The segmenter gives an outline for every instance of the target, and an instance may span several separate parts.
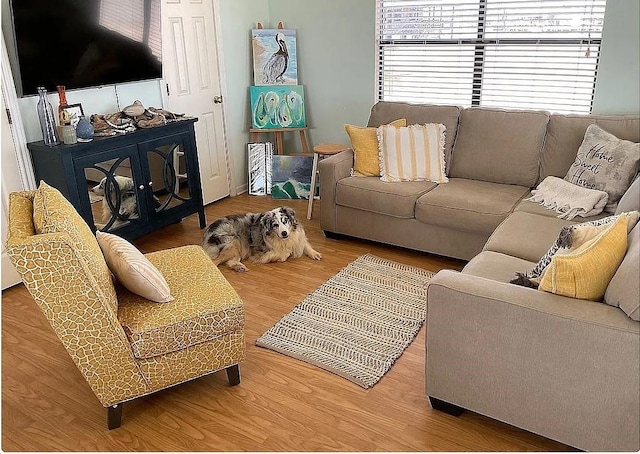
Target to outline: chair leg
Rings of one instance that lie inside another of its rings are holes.
[[[123,402],[115,405],[109,406],[107,409],[107,426],[109,430],[115,429],[121,426],[122,416],[122,412]]]
[[[228,379],[228,380],[231,386],[239,385],[240,381],[240,376],[239,365],[237,364],[226,368],[226,371]]]
[[[465,410],[464,408],[458,406],[441,400],[431,396],[429,396],[430,403],[433,409],[443,412],[456,417],[461,415]]]

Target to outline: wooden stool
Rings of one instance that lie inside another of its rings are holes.
[[[326,156],[334,155],[348,149],[350,147],[345,144],[319,144],[313,147],[314,154],[311,178],[311,183],[308,206],[307,219],[311,220],[312,216],[313,202],[315,195],[317,180],[317,168],[320,157],[324,158]]]

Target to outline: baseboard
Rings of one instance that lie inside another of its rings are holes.
[[[236,195],[239,195],[247,192],[248,190],[248,184],[244,184],[237,187],[236,188]]]

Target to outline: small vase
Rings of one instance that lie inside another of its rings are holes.
[[[60,144],[53,108],[47,98],[47,92],[45,87],[38,87],[39,100],[37,106],[37,111],[43,137],[44,145],[52,147]]]
[[[86,117],[82,116],[79,120],[76,126],[76,134],[78,139],[87,140],[92,140],[94,133],[94,128],[90,122]]]

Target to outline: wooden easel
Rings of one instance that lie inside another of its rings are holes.
[[[310,151],[306,134],[308,127],[303,127],[299,128],[269,128],[261,129],[251,128],[250,130],[252,142],[258,142],[259,134],[270,133],[275,133],[276,152],[279,156],[284,154],[284,141],[283,132],[298,132],[303,151],[303,154],[297,154],[295,155],[308,156],[313,156]],[[277,25],[277,29],[282,30],[284,27],[282,20]],[[257,29],[263,29],[262,22],[257,22]]]

